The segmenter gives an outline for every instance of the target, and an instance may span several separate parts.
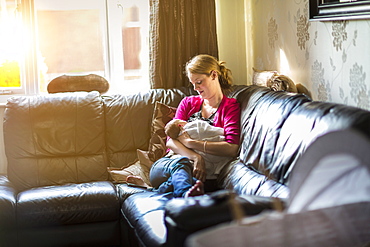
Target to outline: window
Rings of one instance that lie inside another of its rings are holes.
[[[0,93],[11,94],[30,94],[47,93],[47,84],[56,77],[64,74],[71,75],[97,74],[106,78],[110,83],[110,92],[126,94],[144,90],[149,88],[149,49],[148,45],[149,25],[149,5],[148,0],[123,1],[125,0],[62,0],[1,0],[1,6],[0,32],[6,34],[6,39],[0,41]]]

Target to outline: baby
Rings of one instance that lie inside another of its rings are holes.
[[[183,130],[189,134],[190,138],[194,140],[215,142],[216,141],[225,141],[224,128],[216,127],[211,125],[205,121],[200,120],[196,120],[189,123],[183,120],[173,119],[165,127],[165,131],[166,135],[173,139],[177,139],[179,135],[181,135]],[[216,178],[222,168],[231,158],[209,154],[203,152],[198,150],[193,150],[202,156],[205,162],[207,174],[207,179],[212,179]]]
[[[181,132],[181,128],[183,128],[187,123],[186,121],[178,119],[173,119],[165,125],[165,134],[172,139],[177,139]]]
[[[177,119],[172,119],[165,127],[165,131],[166,135],[172,139],[176,139],[182,134],[182,130],[188,133],[191,139],[195,140],[208,141],[223,141],[225,140],[223,128],[213,126],[204,121],[200,120],[193,121],[189,123],[183,120]]]

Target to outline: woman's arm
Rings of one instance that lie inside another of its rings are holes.
[[[209,154],[220,156],[224,156],[233,157],[237,156],[238,148],[239,146],[236,144],[232,144],[225,141],[212,142],[200,141],[191,139],[187,133],[185,131],[185,133],[178,137],[178,141],[182,143],[183,145],[189,149],[198,150],[203,152]]]
[[[166,146],[171,149],[174,153],[182,155],[187,157],[194,162],[193,172],[193,176],[197,179],[198,179],[204,182],[206,179],[206,170],[204,160],[202,156],[190,149],[183,145],[180,141],[172,139],[168,139]],[[184,135],[184,134],[180,136],[180,137]]]

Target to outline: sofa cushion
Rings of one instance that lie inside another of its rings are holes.
[[[0,233],[1,233],[3,229],[8,228],[11,224],[15,222],[16,208],[16,192],[6,177],[2,175],[0,175],[0,227]]]
[[[103,77],[96,74],[91,74],[87,75],[62,75],[55,78],[48,83],[47,87],[47,91],[50,93],[68,92],[85,91],[89,92],[92,91],[97,91],[102,94],[107,92],[109,88],[109,82]]]
[[[241,106],[241,126],[242,130],[241,137],[240,158],[241,162],[261,176],[261,181],[266,177],[281,184],[288,184],[289,176],[298,159],[305,151],[309,145],[319,137],[325,134],[333,131],[353,128],[370,137],[370,112],[362,109],[333,103],[312,101],[304,95],[284,92],[275,92],[263,87],[253,86],[249,86],[234,94]],[[260,187],[260,183],[254,178],[251,182],[245,184],[249,191],[254,192]],[[230,179],[239,180],[238,176]]]
[[[130,164],[137,159],[137,149],[146,150],[148,149],[151,133],[152,120],[155,104],[158,101],[169,106],[176,107],[183,97],[195,93],[188,88],[182,88],[180,89],[154,89],[133,95],[117,95],[103,96],[106,118],[106,132],[107,136],[106,140],[108,157],[109,162],[108,166],[121,168]]]
[[[289,194],[289,189],[287,186],[267,177],[263,174],[260,173],[251,167],[239,161],[240,162],[232,163],[225,168],[221,173],[219,178],[222,182],[222,186],[223,188],[235,191],[238,195],[253,195],[265,197],[288,198]]]
[[[119,219],[119,201],[115,187],[113,184],[107,181],[95,182],[76,184],[70,184],[58,186],[48,186],[26,190],[18,194],[18,202],[17,206],[18,224],[20,228],[30,228],[35,226],[39,227],[46,226],[57,226],[89,223],[98,222],[113,221]]]
[[[131,164],[127,167],[117,168],[113,167],[109,167],[107,168],[110,175],[113,181],[117,183],[126,183],[126,181],[127,177],[131,175],[136,176],[143,178],[144,182],[150,185],[149,180],[149,170],[150,169],[145,166],[141,165],[140,161],[139,160]]]
[[[165,133],[164,128],[167,123],[172,120],[176,112],[176,108],[164,104],[157,101],[155,104],[155,109],[153,114],[151,131],[152,135],[149,145],[148,152],[148,156],[151,161],[154,162],[160,158],[162,158],[166,152],[166,148],[165,144],[167,139],[167,135]]]
[[[155,102],[155,106],[152,118],[151,127],[151,137],[149,143],[148,151],[137,149],[137,161],[133,163],[126,166],[126,165],[120,168],[108,167],[108,171],[114,181],[119,182],[126,182],[127,176],[132,175],[140,176],[146,184],[150,185],[149,174],[150,169],[153,163],[157,160],[165,155],[167,150],[166,145],[166,139],[167,137],[164,131],[164,127],[169,121],[173,119],[177,108],[158,102]]]
[[[116,247],[120,246],[121,239],[120,234],[120,223],[117,219],[116,221],[107,221],[96,223],[77,224],[58,226],[51,226],[24,228],[19,230],[17,236],[18,243],[17,247],[65,247],[69,246],[82,247],[99,247],[103,246]],[[15,247],[14,242],[11,246],[9,247]]]
[[[161,103],[156,101],[152,119],[151,128],[151,138],[149,144],[148,151],[146,152],[138,149],[139,154],[138,157],[141,164],[148,166],[149,169],[152,164],[160,158],[162,158],[166,153],[167,148],[166,147],[167,136],[165,133],[164,128],[167,123],[172,120],[176,112],[176,108]]]
[[[1,175],[0,178],[0,246],[13,246],[17,238],[16,227],[16,192],[14,188],[6,177]]]
[[[279,137],[276,141],[273,151],[274,155],[271,156],[271,161],[268,167],[270,173],[274,175],[278,182],[285,184],[289,183],[289,177],[298,160],[310,145],[321,136],[334,131],[350,129],[355,130],[370,138],[370,112],[359,108],[332,103],[324,102],[314,102],[307,102],[294,109],[285,120],[279,132]]]
[[[286,120],[295,109],[309,100],[306,96],[303,95],[272,91],[268,88],[255,86],[251,86],[246,88],[236,96],[241,106],[241,135],[240,158],[245,165],[249,166],[258,173],[266,176],[276,181],[280,181],[280,177],[284,176],[284,173],[272,173],[271,170],[278,163],[271,163],[277,154],[275,150],[279,141],[281,129],[284,125]],[[282,148],[290,149],[289,147],[282,144]],[[296,126],[294,128],[300,128]]]
[[[105,146],[105,130],[103,104],[99,92],[80,92],[76,93],[62,93],[47,95],[12,97],[8,99],[4,116],[4,134],[5,150],[8,161],[8,172],[9,180],[21,190],[34,187],[70,183],[88,182],[108,179]]]
[[[260,71],[253,68],[253,85],[268,87],[274,91],[284,91],[296,93],[298,92],[297,86],[295,84],[292,79],[285,75],[280,74],[276,71]]]
[[[274,77],[278,75],[278,72],[276,71],[264,71],[253,68],[253,78],[252,82],[254,86],[255,85],[267,87],[267,85],[273,81]]]
[[[144,192],[135,194],[129,197],[123,202],[122,209],[122,213],[128,222],[131,227],[135,229],[135,234],[137,235],[143,246],[164,246],[166,242],[167,232],[164,220],[164,209],[166,204],[172,197],[172,193],[163,194],[159,194],[155,192]]]

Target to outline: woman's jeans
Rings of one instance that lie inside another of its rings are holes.
[[[174,197],[183,197],[185,194],[192,186],[195,183],[196,179],[192,177],[192,164],[187,157],[182,157],[173,159],[164,157],[155,162],[152,166],[150,172],[150,181],[155,191],[162,193],[173,192]]]

